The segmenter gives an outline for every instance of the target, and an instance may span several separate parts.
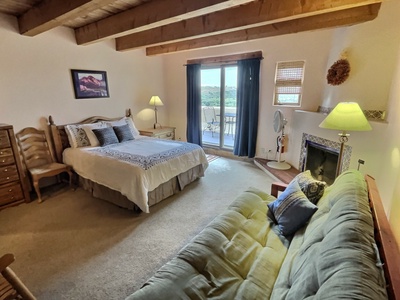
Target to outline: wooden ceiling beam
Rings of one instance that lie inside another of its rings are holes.
[[[167,25],[117,38],[116,41],[116,47],[117,51],[122,51],[174,41],[178,41],[196,37],[203,37],[209,35],[214,35],[218,32],[223,33],[280,22],[333,12],[354,7],[358,7],[382,2],[382,0],[328,0],[322,1],[304,0],[300,1],[296,0],[261,0],[252,2],[248,4],[221,11],[216,12]]]
[[[87,13],[95,9],[112,3],[115,0],[71,0],[67,1],[63,0],[44,0],[29,10],[18,18],[19,30],[22,35],[29,36],[34,36],[61,25],[66,21],[72,19],[82,16],[82,14]]]
[[[154,0],[135,7],[131,9],[75,29],[75,33],[77,44],[84,45],[99,41],[108,38],[113,38],[128,34],[161,26],[213,12],[252,2],[253,0],[204,0],[200,1],[186,0]]]
[[[287,34],[320,29],[325,28],[330,28],[353,25],[375,19],[378,14],[381,4],[372,4],[367,6],[352,8],[341,11],[332,12],[321,15],[312,16],[299,19],[286,21],[237,31],[200,38],[146,48],[146,54],[149,56],[196,49],[234,43],[263,38]]]

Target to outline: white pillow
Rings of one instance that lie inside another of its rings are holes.
[[[93,131],[93,129],[98,129],[102,128],[109,127],[109,125],[103,122],[96,122],[98,123],[89,124],[85,124],[81,125],[87,136],[91,146],[95,147],[100,145],[99,141]]]
[[[85,132],[81,126],[82,125],[66,125],[65,128],[68,138],[70,144],[72,148],[90,146],[90,142]]]
[[[112,127],[117,126],[122,126],[128,124],[132,133],[132,134],[135,138],[139,136],[140,134],[136,127],[135,126],[133,121],[132,118],[128,117],[124,117],[121,119],[116,121],[106,122],[105,123]]]

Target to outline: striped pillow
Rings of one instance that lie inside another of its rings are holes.
[[[268,215],[278,226],[282,235],[286,236],[294,234],[299,229],[305,225],[318,208],[317,206],[308,200],[308,199],[302,191],[297,181],[292,181],[285,190],[279,195],[278,199],[266,205],[269,207]]]

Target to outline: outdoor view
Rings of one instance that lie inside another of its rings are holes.
[[[221,148],[233,148],[236,123],[236,107],[237,85],[237,66],[226,66],[224,67],[201,69],[201,88],[202,110],[202,118],[203,144],[215,146]],[[225,88],[221,97],[221,87]],[[223,117],[223,122],[220,121]]]

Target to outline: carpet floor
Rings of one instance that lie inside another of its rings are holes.
[[[36,201],[0,211],[0,254],[13,253],[17,260],[10,266],[38,299],[80,299],[123,299],[141,287],[153,273],[169,260],[213,219],[220,213],[242,192],[251,186],[269,192],[273,179],[253,164],[224,158],[219,158],[211,162],[204,177],[192,183],[179,193],[150,208],[150,214],[136,214],[104,201],[92,197],[80,187],[74,191],[67,187],[54,193],[40,205]]]

